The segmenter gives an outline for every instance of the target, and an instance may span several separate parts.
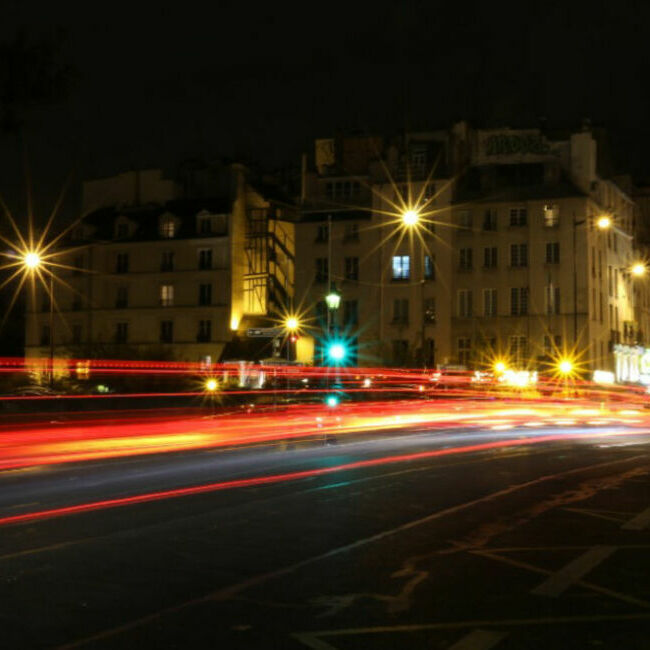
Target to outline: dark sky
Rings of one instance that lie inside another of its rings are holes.
[[[12,38],[20,27],[35,38],[64,29],[63,58],[76,68],[78,78],[67,100],[55,106],[29,112],[24,132],[38,210],[49,207],[66,174],[74,168],[78,180],[140,167],[168,167],[189,156],[247,156],[272,166],[295,162],[314,137],[327,136],[336,128],[388,129],[440,127],[464,116],[482,124],[536,124],[538,116],[547,116],[550,125],[577,127],[584,116],[611,129],[619,168],[646,177],[645,153],[650,145],[647,48],[650,19],[650,3],[629,1],[584,2],[435,2],[311,3],[215,1],[211,4],[189,0],[169,4],[148,2],[72,3],[6,1],[0,39]],[[18,189],[23,180],[21,146],[14,135],[0,135],[0,189],[19,209]],[[67,209],[71,212],[79,193],[77,185]]]

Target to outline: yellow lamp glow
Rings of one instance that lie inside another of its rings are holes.
[[[638,277],[645,275],[645,274],[647,270],[645,264],[638,262],[633,265],[631,269],[632,274]]]
[[[419,220],[419,214],[415,210],[409,209],[403,213],[402,218],[404,224],[408,226],[413,226],[417,224]]]
[[[297,318],[295,317],[288,317],[285,321],[285,325],[286,329],[292,332],[298,329],[299,327],[299,322]]]
[[[39,254],[35,252],[29,252],[24,255],[23,260],[25,266],[30,269],[34,269],[41,265],[41,259]]]
[[[212,378],[209,378],[205,383],[205,389],[209,392],[214,392],[216,391],[218,387],[218,383],[216,379]]]
[[[503,373],[506,371],[507,367],[504,361],[498,361],[494,363],[494,371],[497,373]]]
[[[573,370],[573,364],[569,359],[564,359],[559,362],[558,367],[559,372],[563,375],[570,375]]]
[[[612,224],[612,219],[608,216],[603,216],[599,217],[596,223],[597,227],[602,230],[606,230],[610,228]]]

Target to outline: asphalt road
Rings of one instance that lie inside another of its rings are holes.
[[[580,430],[429,432],[417,430],[337,441],[270,445],[231,451],[204,451],[0,472],[0,519],[87,503],[92,510],[0,525],[0,646],[8,648],[277,648],[296,649],[417,648],[457,650],[571,648],[650,648],[650,433],[594,428]],[[180,496],[157,493],[210,483],[204,492]],[[148,495],[142,503],[115,501],[141,494]],[[580,433],[580,438],[560,437],[567,433]]]

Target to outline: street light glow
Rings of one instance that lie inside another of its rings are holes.
[[[346,354],[345,346],[341,343],[334,343],[329,346],[328,352],[331,359],[335,361],[342,361]]]
[[[214,392],[216,391],[218,387],[218,383],[216,379],[212,378],[209,378],[205,383],[205,389],[209,392]]]
[[[29,269],[34,269],[40,266],[41,262],[41,257],[37,252],[31,251],[33,252],[28,252],[24,255],[23,260],[24,265]]]
[[[638,277],[645,275],[647,270],[645,264],[641,262],[637,262],[632,266],[631,270],[632,274]]]
[[[297,318],[292,316],[286,319],[285,324],[286,329],[292,332],[293,332],[299,328],[299,322]]]
[[[332,290],[325,298],[327,305],[330,310],[334,310],[338,309],[341,300],[341,296],[335,291],[337,290]]]
[[[494,370],[495,372],[500,374],[504,373],[507,369],[506,363],[503,361],[498,361],[494,363]]]
[[[409,209],[403,213],[402,217],[403,223],[407,226],[413,226],[417,224],[419,220],[419,215],[414,209]]]
[[[573,369],[573,364],[569,359],[564,359],[559,362],[558,367],[559,372],[563,375],[566,376],[572,373]]]
[[[612,224],[612,219],[608,216],[602,216],[597,220],[596,224],[598,228],[602,230],[606,230],[610,228]]]

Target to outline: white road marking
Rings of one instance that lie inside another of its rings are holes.
[[[299,634],[293,634],[292,637],[297,641],[302,643],[313,650],[337,650],[337,648],[326,642],[314,635],[309,633],[301,633]]]
[[[624,530],[637,530],[637,531],[645,529],[650,523],[650,508],[643,511],[630,520],[625,523],[621,528]]]
[[[618,523],[622,521],[623,517],[621,513],[612,513],[611,511],[591,509],[568,508],[564,508],[565,511],[571,512]]]
[[[583,580],[576,583],[580,586],[602,594],[643,608],[650,609],[650,602],[638,599],[628,595],[605,588]],[[544,575],[552,575],[552,572],[527,563],[490,552],[482,551],[473,551],[472,553],[479,556],[484,557]],[[550,550],[548,548],[539,550]]]
[[[202,596],[167,607],[142,617],[59,646],[57,650],[69,650],[83,646],[93,642],[106,639],[154,622],[164,616],[174,614],[207,602],[217,602],[227,600],[251,588],[273,579],[285,576],[305,567],[381,540],[441,518],[522,490],[560,478],[600,468],[627,463],[647,458],[646,453],[625,458],[576,468],[559,473],[542,476],[520,484],[516,484],[468,502],[462,503],[401,525],[355,541],[269,572],[259,574]]]
[[[555,597],[559,596],[574,583],[578,581],[609,556],[617,549],[613,546],[595,546],[568,564],[558,571],[550,575],[548,579],[544,581],[530,592],[533,594],[544,596]]]
[[[650,620],[650,612],[604,615],[597,614],[591,615],[546,617],[538,618],[487,620],[477,620],[459,621],[425,624],[412,624],[402,625],[335,629],[296,633],[292,634],[292,638],[303,640],[305,636],[311,639],[323,637],[338,637],[371,634],[380,634],[434,630],[494,627],[510,627],[540,625],[556,625],[597,623],[611,621],[643,621]]]
[[[507,636],[507,633],[494,630],[476,629],[463,637],[452,646],[448,650],[489,650],[494,647]]]

